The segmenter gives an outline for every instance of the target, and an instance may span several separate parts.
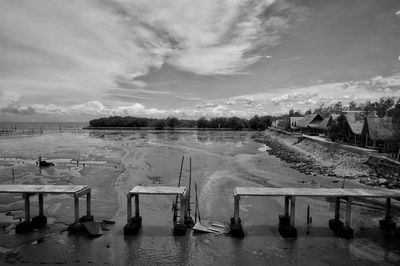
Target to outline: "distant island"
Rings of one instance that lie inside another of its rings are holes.
[[[96,119],[90,120],[88,129],[113,128],[123,129],[126,128],[137,128],[165,129],[187,128],[210,129],[218,129],[241,130],[245,129],[260,130],[268,128],[272,122],[272,116],[258,116],[256,115],[250,119],[235,117],[220,117],[208,119],[204,117],[202,117],[197,120],[179,119],[175,117],[169,117],[165,119],[159,119],[138,117],[126,116],[125,117],[117,116]]]

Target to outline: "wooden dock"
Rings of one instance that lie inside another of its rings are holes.
[[[25,201],[25,221],[17,225],[16,232],[23,232],[30,231],[34,228],[39,228],[45,226],[47,223],[47,219],[44,215],[43,202],[43,194],[68,194],[73,195],[74,199],[74,221],[77,223],[79,220],[79,198],[86,195],[87,201],[87,217],[91,217],[91,188],[86,185],[0,185],[0,193],[21,193]],[[39,216],[34,217],[31,222],[30,213],[30,196],[34,195],[38,193],[39,207]]]
[[[279,196],[284,197],[284,214],[279,216],[279,231],[284,236],[297,236],[297,231],[295,227],[295,205],[296,197],[328,197],[335,198],[335,210],[334,219],[329,220],[329,227],[341,236],[346,237],[353,237],[353,231],[350,227],[351,215],[351,203],[354,198],[386,198],[386,211],[384,219],[379,222],[382,229],[389,230],[394,229],[396,225],[393,220],[390,213],[391,201],[392,198],[400,198],[400,190],[365,189],[352,189],[330,188],[280,188],[258,187],[236,187],[234,190],[234,214],[231,220],[231,235],[243,238],[244,234],[241,225],[241,221],[239,215],[239,204],[241,196],[262,196],[275,197]],[[345,222],[340,221],[340,199],[346,200],[346,209]]]
[[[128,235],[132,235],[136,234],[141,225],[142,219],[140,215],[139,204],[139,195],[176,195],[179,199],[179,205],[180,215],[178,223],[174,224],[174,231],[179,233],[177,234],[181,234],[186,231],[185,221],[185,217],[187,216],[188,207],[187,198],[188,200],[186,187],[173,187],[159,186],[155,187],[141,186],[135,186],[131,191],[127,193],[127,223],[124,229],[124,234]],[[135,215],[132,219],[132,197],[136,198],[135,199]]]

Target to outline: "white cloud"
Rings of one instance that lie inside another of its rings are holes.
[[[400,10],[396,12],[395,15],[398,17],[400,17]]]
[[[284,104],[292,102],[296,102],[299,104],[313,103],[312,97],[318,96],[318,92],[314,91],[315,92],[295,92],[291,94],[285,94],[278,97],[275,97],[271,99],[271,102],[275,104]]]

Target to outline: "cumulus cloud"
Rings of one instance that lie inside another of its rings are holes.
[[[271,98],[271,102],[275,104],[284,104],[292,102],[297,102],[295,103],[302,105],[300,104],[315,103],[312,99],[312,97],[318,96],[318,92],[295,92],[291,94],[285,94],[278,97]]]
[[[400,10],[396,12],[395,15],[400,18]]]

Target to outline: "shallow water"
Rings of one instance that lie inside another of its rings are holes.
[[[338,239],[328,228],[328,220],[333,217],[333,204],[323,199],[297,198],[296,214],[297,239],[284,239],[279,235],[277,225],[278,217],[283,211],[283,199],[242,197],[240,215],[246,235],[245,239],[236,239],[223,235],[193,235],[189,229],[184,237],[173,237],[172,232],[172,216],[171,207],[174,197],[162,196],[155,197],[147,196],[140,197],[140,209],[144,224],[137,236],[123,236],[123,227],[126,222],[126,193],[136,185],[177,185],[181,156],[185,156],[182,184],[187,186],[189,177],[189,158],[192,158],[192,180],[198,184],[201,216],[205,220],[228,222],[233,212],[233,190],[234,186],[321,187],[333,187],[342,185],[332,178],[306,176],[289,167],[286,163],[266,153],[267,147],[253,141],[251,137],[255,132],[201,131],[156,131],[112,132],[101,131],[92,133],[55,132],[32,136],[0,137],[0,177],[2,183],[12,183],[11,168],[15,171],[14,183],[89,184],[92,188],[92,209],[96,220],[112,219],[117,222],[100,238],[88,239],[84,236],[73,236],[60,232],[73,218],[72,200],[67,196],[45,196],[45,214],[53,219],[48,229],[25,235],[15,235],[11,224],[0,236],[0,257],[4,263],[23,263],[27,264],[46,263],[73,264],[148,265],[160,264],[189,265],[283,265],[290,264],[329,265],[344,264],[367,265],[398,264],[400,260],[400,240],[379,230],[377,226],[378,221],[384,214],[384,208],[365,205],[353,207],[352,226],[355,231],[355,238],[351,240]],[[23,209],[23,198],[0,194],[1,212]],[[38,170],[34,162],[39,155],[56,164],[54,168]],[[68,162],[79,157],[80,161],[91,162],[92,166],[70,166]],[[305,223],[306,208],[310,205],[313,222],[310,226]],[[361,185],[348,182],[347,186],[356,187]],[[84,203],[80,212],[84,213]],[[19,160],[6,160],[13,157]]]

